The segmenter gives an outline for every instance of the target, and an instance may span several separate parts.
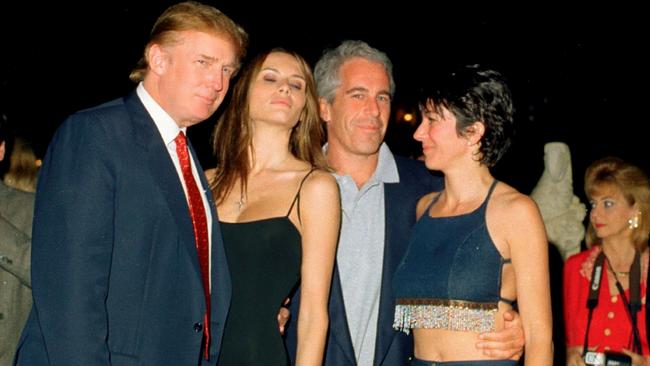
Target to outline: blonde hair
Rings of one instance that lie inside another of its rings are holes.
[[[38,160],[28,141],[16,136],[10,156],[9,168],[5,174],[3,180],[5,184],[14,188],[29,192],[35,192],[38,172],[39,169]]]
[[[216,8],[193,1],[188,1],[173,5],[165,10],[155,23],[151,31],[150,39],[145,48],[143,55],[130,74],[129,78],[136,83],[143,80],[149,68],[147,56],[152,44],[171,45],[178,42],[178,32],[193,30],[212,34],[227,38],[235,47],[239,63],[245,56],[248,39],[247,33],[231,19]]]
[[[633,231],[632,238],[634,245],[637,250],[642,251],[648,247],[648,240],[650,233],[650,181],[645,173],[638,167],[615,157],[607,157],[596,161],[587,168],[585,176],[585,193],[589,198],[599,189],[609,186],[619,189],[621,193],[629,205],[635,205],[641,214],[639,218],[639,226]],[[586,240],[588,246],[595,244],[600,244],[600,240],[596,235],[595,230],[590,222],[587,229]]]

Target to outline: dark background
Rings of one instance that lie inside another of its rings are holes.
[[[592,160],[608,155],[616,155],[640,165],[648,172],[648,161],[645,157],[645,134],[640,132],[647,121],[647,59],[641,55],[647,51],[647,28],[639,8],[620,3],[600,7],[539,4],[525,8],[458,3],[445,5],[400,1],[382,7],[376,2],[269,2],[262,4],[232,1],[211,1],[215,5],[242,25],[251,35],[250,54],[273,45],[296,49],[314,64],[324,48],[336,46],[342,39],[361,39],[386,52],[393,61],[397,90],[393,111],[414,110],[413,99],[421,70],[471,63],[482,63],[502,71],[509,80],[514,95],[520,129],[512,148],[495,170],[494,174],[527,194],[532,190],[543,170],[543,144],[550,141],[563,141],[570,145],[574,166],[575,191],[580,196],[584,169]],[[134,87],[128,79],[129,72],[140,56],[151,26],[159,14],[174,1],[140,2],[100,2],[77,4],[62,2],[44,5],[28,3],[0,5],[2,108],[21,134],[31,139],[38,155],[42,155],[55,129],[68,114],[126,94]],[[411,137],[413,126],[400,123],[393,117],[387,139],[392,149],[401,154],[418,154]],[[190,136],[201,153],[204,165],[212,165],[207,141],[216,117],[190,130]]]
[[[615,155],[637,164],[648,172],[650,163],[646,157],[647,101],[648,29],[640,7],[618,2],[579,4],[533,4],[526,7],[489,4],[396,1],[380,2],[276,2],[209,1],[241,24],[251,35],[250,54],[276,45],[297,50],[313,65],[324,48],[336,46],[342,39],[361,39],[386,52],[393,61],[397,90],[387,140],[394,152],[407,155],[419,153],[411,137],[414,126],[399,122],[397,115],[405,111],[415,111],[413,98],[422,70],[480,62],[502,71],[509,80],[514,95],[520,129],[511,150],[494,170],[495,175],[525,193],[530,193],[543,171],[543,145],[550,141],[564,141],[571,147],[575,193],[585,202],[582,186],[583,171],[591,161],[607,155]],[[82,5],[62,2],[47,5],[24,2],[16,5],[5,0],[0,7],[0,81],[0,106],[19,133],[32,141],[38,155],[42,156],[54,131],[68,114],[129,93],[134,86],[128,79],[129,72],[140,56],[151,26],[157,17],[173,1],[113,2],[89,1]],[[212,165],[208,142],[215,117],[190,130],[190,136],[206,167]],[[554,281],[558,281],[558,268],[553,268]],[[556,348],[561,351],[562,341],[556,338]],[[556,321],[562,314],[554,309]]]

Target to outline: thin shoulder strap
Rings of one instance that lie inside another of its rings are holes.
[[[317,169],[313,167],[312,168],[303,178],[300,183],[299,188],[295,196],[287,213],[286,216],[289,216],[293,208],[297,201],[299,208],[300,198],[300,192],[305,181],[308,177],[310,175]],[[300,211],[298,208],[298,213],[297,211],[299,221],[300,223]]]
[[[486,212],[487,206],[487,205],[496,186],[498,182],[495,178],[490,186],[487,194],[485,199],[481,205],[478,209],[480,211],[484,213]]]
[[[490,187],[485,201],[488,202],[498,182],[498,180],[494,179]]]
[[[426,208],[424,212],[429,212],[431,208],[439,199],[442,193],[442,190],[441,192],[437,192],[439,193],[434,197],[433,198]]]

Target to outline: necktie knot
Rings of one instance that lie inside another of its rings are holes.
[[[185,150],[187,149],[187,144],[185,134],[184,135],[183,131],[180,131],[175,140],[177,152],[182,149]]]

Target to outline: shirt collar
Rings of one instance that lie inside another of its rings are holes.
[[[379,152],[378,163],[374,173],[369,181],[376,181],[384,183],[399,183],[399,175],[396,162],[394,156],[385,142],[383,142],[380,147]],[[323,153],[327,156],[328,144],[327,142],[323,147]],[[349,176],[348,174],[340,175],[335,173],[334,175],[337,179]]]
[[[161,135],[164,142],[168,146],[178,135],[182,131],[186,134],[186,127],[180,128],[173,119],[153,98],[144,87],[142,81],[136,89],[136,92],[148,113],[149,113]]]
[[[381,144],[379,154],[378,165],[375,174],[375,178],[385,183],[399,183],[399,176],[396,162],[394,156],[385,142]]]

